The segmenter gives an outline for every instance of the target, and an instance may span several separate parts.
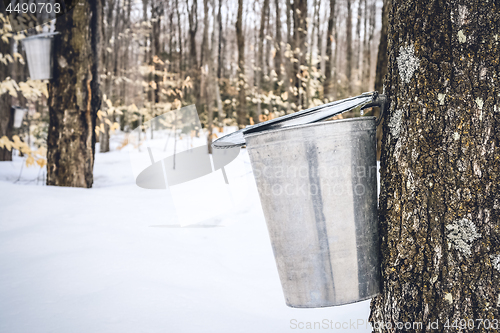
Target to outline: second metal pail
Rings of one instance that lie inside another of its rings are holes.
[[[52,46],[54,33],[46,33],[28,37],[22,40],[26,53],[31,80],[43,80],[52,78]]]
[[[293,307],[320,307],[340,305],[368,299],[379,293],[381,280],[377,217],[376,117],[362,117],[343,120],[323,122],[249,134],[245,138],[266,221],[279,274],[287,305]]]

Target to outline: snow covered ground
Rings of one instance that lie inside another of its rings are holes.
[[[94,175],[95,183],[92,189],[49,187],[42,184],[38,168],[24,168],[20,180],[15,183],[20,173],[22,159],[17,157],[11,162],[0,162],[0,332],[10,333],[61,332],[105,332],[238,333],[316,331],[371,332],[366,323],[369,313],[369,301],[343,306],[318,309],[294,309],[286,306],[284,300],[261,207],[246,153],[243,149],[237,160],[246,167],[241,173],[248,185],[243,203],[235,209],[200,226],[179,227],[171,195],[165,190],[147,190],[136,187],[127,151],[115,151],[96,155]],[[313,328],[316,321],[323,328],[307,329],[308,322]]]

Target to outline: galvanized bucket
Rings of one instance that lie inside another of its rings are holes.
[[[286,302],[289,307],[309,308],[341,305],[368,299],[379,293],[381,285],[377,214],[376,121],[375,117],[361,117],[342,120],[316,123],[246,134],[245,139],[259,193]]]
[[[19,128],[22,126],[22,122],[26,113],[27,113],[28,110],[29,109],[16,106],[13,107],[14,111],[14,116],[13,127],[15,128]]]
[[[22,40],[26,53],[31,80],[43,80],[52,78],[52,50],[53,36],[58,33],[45,33],[36,35],[25,38]]]

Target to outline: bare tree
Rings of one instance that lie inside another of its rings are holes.
[[[324,91],[324,98],[330,98],[332,93],[333,88],[332,71],[333,58],[332,49],[332,43],[334,40],[333,31],[335,26],[335,22],[336,14],[335,15],[336,0],[329,0],[330,10],[328,21],[327,31],[326,38],[327,38],[326,43],[326,56],[327,58],[325,62],[325,74],[324,87],[323,85]]]
[[[307,0],[295,0],[293,3],[293,22],[294,24],[293,43],[292,47],[294,60],[293,65],[293,85],[296,90],[295,103],[299,109],[304,105],[303,91],[305,91],[305,80],[303,75],[303,71],[301,66],[305,66],[306,64],[305,60],[307,51],[306,47],[308,26],[307,19]]]
[[[255,76],[256,74],[257,100],[257,110],[254,119],[255,123],[259,122],[259,117],[261,114],[261,98],[260,100],[261,86],[263,61],[264,35],[266,19],[268,14],[269,4],[269,0],[263,0],[262,12],[259,32],[258,41],[258,51],[256,65],[256,71]]]
[[[387,52],[387,40],[388,18],[388,9],[390,6],[390,0],[384,0],[382,10],[382,26],[380,34],[380,40],[378,48],[376,69],[375,82],[375,90],[381,92],[383,91],[383,81],[385,76],[387,72],[387,65],[388,61]]]
[[[236,25],[237,44],[238,52],[238,78],[237,76],[238,84],[238,100],[239,104],[237,114],[237,119],[239,127],[243,127],[247,124],[246,115],[246,107],[245,84],[246,79],[245,76],[245,60],[244,49],[245,43],[242,26],[243,16],[243,0],[238,0],[238,9]]]
[[[274,69],[277,75],[277,80],[279,83],[282,79],[281,65],[282,63],[282,51],[281,20],[279,1],[280,0],[275,0],[276,18],[276,30],[275,47],[276,53],[274,57]]]
[[[91,187],[93,182],[93,168],[95,152],[95,135],[96,113],[100,106],[100,99],[98,62],[93,55],[99,54],[99,8],[101,4],[99,0],[93,0],[89,1],[79,0],[74,9],[69,13],[58,18],[55,28],[62,34],[55,39],[54,52],[54,77],[51,81],[49,89],[49,106],[50,120],[47,144],[48,148],[47,161],[47,185],[82,187]]]
[[[347,94],[350,94],[352,85],[352,15],[351,0],[347,0],[347,13],[346,36],[346,75],[347,81],[346,86],[347,90]]]

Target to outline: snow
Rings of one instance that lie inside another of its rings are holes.
[[[286,307],[261,207],[246,152],[242,150],[237,160],[243,167],[240,176],[248,184],[234,209],[208,221],[202,225],[179,226],[172,197],[167,190],[147,190],[136,187],[128,151],[116,151],[120,138],[111,143],[113,152],[96,154],[94,184],[92,189],[68,188],[45,186],[41,180],[44,173],[33,167],[23,169],[21,179],[17,181],[23,160],[15,155],[14,162],[0,162],[0,332],[169,332],[176,333],[191,332],[238,333],[312,331],[333,331],[335,327],[326,327],[325,322],[342,326],[344,332],[368,332],[369,301],[344,306],[315,309],[295,309]],[[307,329],[305,325],[320,322],[323,328]],[[193,211],[198,207],[194,201]]]

